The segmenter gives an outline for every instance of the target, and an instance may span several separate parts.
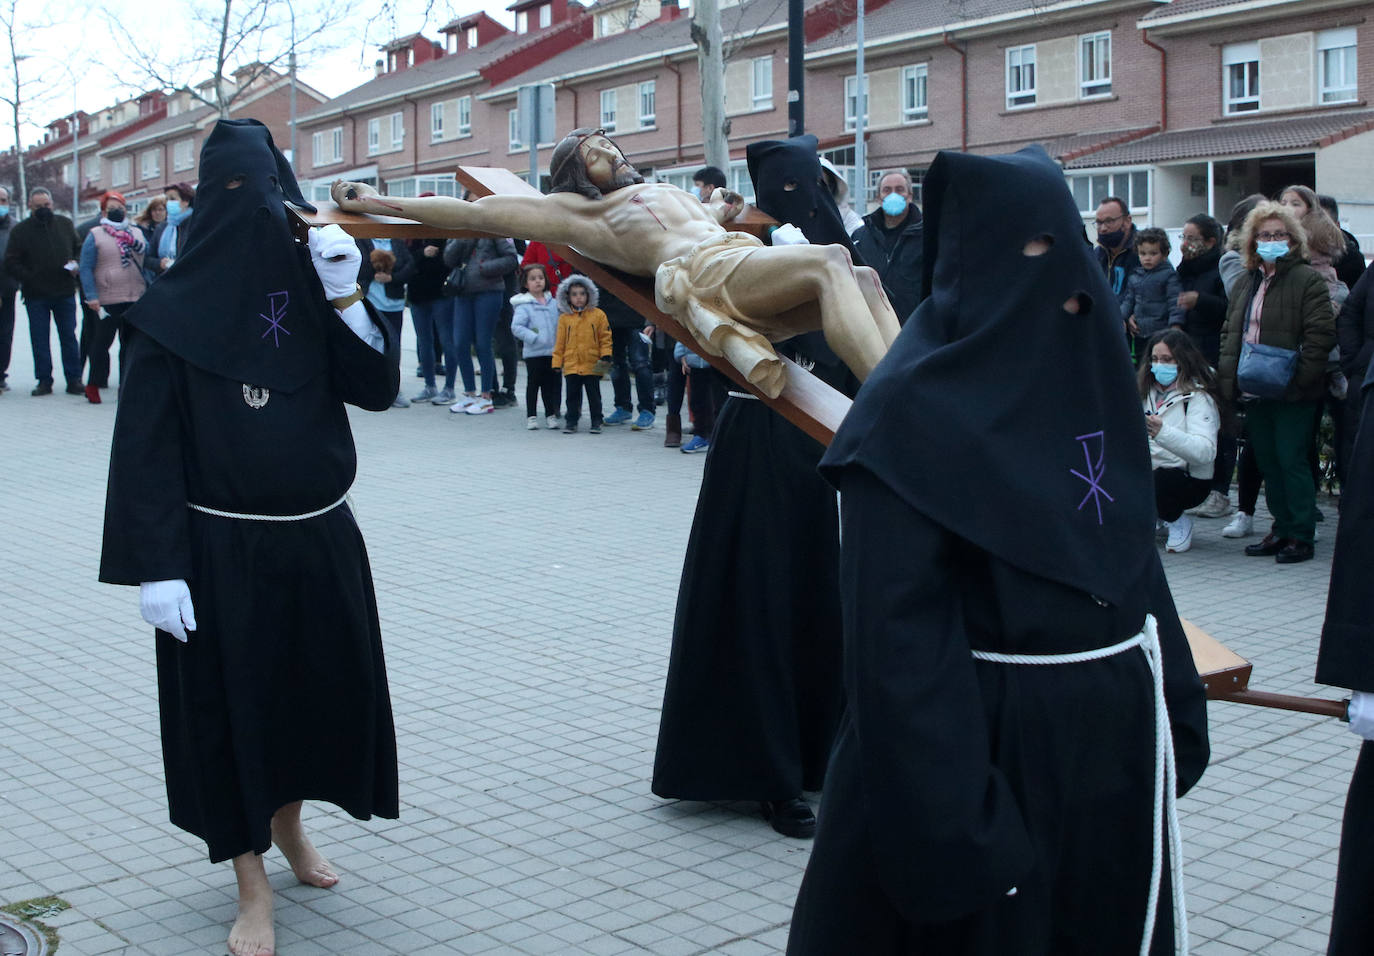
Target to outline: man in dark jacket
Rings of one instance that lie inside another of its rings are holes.
[[[879,182],[880,208],[864,217],[864,225],[854,232],[852,240],[864,264],[878,271],[886,294],[900,322],[904,322],[921,300],[923,276],[922,214],[912,200],[912,186],[910,176],[903,170],[894,170],[883,175]]]
[[[45,187],[36,187],[31,193],[28,204],[32,215],[11,229],[4,257],[5,271],[20,283],[28,315],[37,384],[31,394],[36,396],[52,394],[53,374],[50,338],[50,323],[57,327],[67,394],[82,395],[80,352],[75,332],[75,281],[80,245],[71,219],[54,213],[51,194]]]
[[[649,359],[649,345],[640,337],[645,325],[645,319],[627,304],[602,289],[600,306],[606,313],[611,330],[613,343],[611,380],[613,389],[615,410],[605,418],[604,424],[612,425],[630,422],[633,430],[650,430],[655,422],[655,406],[653,388],[653,376]],[[633,416],[631,400],[631,377],[633,377],[638,401],[638,417]]]
[[[18,283],[4,270],[0,268],[0,393],[8,391],[7,374],[11,357],[15,310],[15,296],[19,289]],[[0,258],[4,253],[10,233],[15,221],[10,214],[10,204],[11,194],[7,187],[0,186]]]
[[[1136,230],[1124,199],[1112,196],[1103,199],[1097,208],[1095,222],[1098,240],[1094,251],[1115,296],[1119,298],[1125,289],[1127,279],[1140,264],[1135,250]]]

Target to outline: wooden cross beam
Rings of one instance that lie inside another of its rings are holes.
[[[775,400],[758,391],[726,360],[703,351],[690,332],[656,306],[652,280],[606,267],[567,246],[550,244],[548,248],[640,313],[645,318],[710,363],[742,391],[748,391],[820,443],[828,446],[852,401],[784,356],[785,386]],[[1199,675],[1203,680],[1209,698],[1345,718],[1345,702],[1252,691],[1248,686],[1252,665],[1186,619],[1183,624]],[[455,238],[491,236],[481,232],[440,228],[397,217],[345,213],[329,202],[321,202],[318,213],[309,214],[287,205],[297,228],[338,224],[349,234],[361,238]],[[504,168],[458,167],[456,180],[478,197],[490,195],[540,195],[532,185]],[[750,205],[726,227],[762,236],[776,222]]]

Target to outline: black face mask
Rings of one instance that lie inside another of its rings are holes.
[[[1125,229],[1119,229],[1098,233],[1098,240],[1099,244],[1106,248],[1116,248],[1121,244],[1126,234]]]
[[[122,222],[125,218],[125,210],[121,208],[112,208],[106,213],[106,218],[113,222],[117,223]]]
[[[34,218],[41,222],[50,222],[54,215],[53,210],[49,207],[44,206],[36,208],[33,212]]]

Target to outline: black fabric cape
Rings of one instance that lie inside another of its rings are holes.
[[[1205,698],[1151,538],[1138,535],[1138,555],[1101,538],[1095,505],[1088,516],[1061,477],[1081,461],[1064,460],[1057,438],[1083,434],[1080,414],[1096,418],[1106,438],[1090,472],[1107,484],[1122,512],[1115,530],[1125,536],[1153,502],[1144,437],[1115,314],[1071,316],[1061,305],[1075,291],[1111,305],[1095,265],[1078,238],[1077,214],[1057,168],[1039,150],[1010,157],[938,156],[928,181],[926,266],[933,269],[932,291],[861,392],[822,462],[822,472],[841,492],[846,711],[831,760],[815,844],[793,916],[788,954],[1003,954],[1065,956],[1138,951],[1146,910],[1153,849],[1154,705],[1150,667],[1138,649],[1087,663],[1036,667],[975,661],[971,649],[1042,655],[1108,647],[1140,631],[1147,611],[1157,617],[1180,793],[1200,779],[1208,757]],[[988,217],[1004,224],[1002,242],[1018,258],[1029,237],[1054,236],[1052,271],[986,246]],[[1067,404],[1040,403],[1035,421],[1008,407],[1043,377],[1047,388],[1067,383]],[[979,325],[1032,322],[1052,348],[1016,335],[1018,349],[1005,351]],[[1159,903],[1152,953],[1173,950],[1168,879]],[[952,443],[914,421],[925,417],[961,435]],[[982,511],[1005,524],[1002,534],[967,513]],[[1011,539],[1042,536],[1043,557]],[[968,383],[947,374],[953,348]],[[981,252],[961,255],[965,232]],[[997,495],[986,492],[991,479],[1009,482]],[[931,395],[929,381],[957,395]],[[1059,325],[1079,321],[1076,338]],[[971,338],[983,351],[958,348]],[[1051,491],[1021,490],[1040,481]]]
[[[1363,383],[1363,408],[1347,482],[1343,489],[1326,617],[1321,638],[1316,675],[1317,682],[1374,693],[1374,601],[1368,583],[1369,568],[1374,567],[1374,367]],[[1374,745],[1367,741],[1362,747],[1350,785],[1343,821],[1329,951],[1330,956],[1362,956],[1374,951],[1374,915],[1368,903],[1374,891]]]
[[[344,402],[375,411],[388,408],[400,384],[393,360],[364,343],[331,309],[316,338],[318,353],[301,363],[321,370],[289,391],[249,389],[265,380],[250,366],[233,378],[203,367],[192,333],[223,315],[194,298],[175,304],[189,357],[175,352],[146,331],[134,332],[113,435],[100,580],[124,585],[181,578],[189,583],[198,625],[184,645],[160,630],[156,636],[162,738],[171,820],[206,841],[212,862],[270,847],[270,816],[284,804],[303,799],[326,800],[361,818],[398,815],[395,741],[375,599],[364,543],[346,504],[307,520],[271,522],[213,516],[187,508],[189,502],[229,512],[274,515],[301,514],[328,506],[344,495],[355,477],[356,456]]]
[[[841,632],[838,582],[838,518],[834,494],[815,471],[824,447],[756,400],[730,398],[716,421],[682,574],[654,769],[653,792],[661,796],[701,800],[785,800],[822,786],[829,752],[842,707],[840,678]],[[749,145],[748,156],[761,210],[798,226],[812,243],[849,242],[834,203],[821,181],[814,136]],[[813,366],[812,371],[835,387],[852,392],[855,380],[817,331],[777,345],[779,351]]]

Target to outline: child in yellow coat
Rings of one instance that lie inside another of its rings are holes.
[[[577,432],[582,402],[582,391],[586,392],[590,418],[590,433],[601,433],[603,420],[600,387],[601,379],[611,367],[612,337],[606,314],[598,308],[599,294],[596,285],[586,276],[575,274],[563,280],[558,286],[557,297],[560,312],[552,361],[553,368],[562,370],[566,383],[566,414],[565,435]]]

